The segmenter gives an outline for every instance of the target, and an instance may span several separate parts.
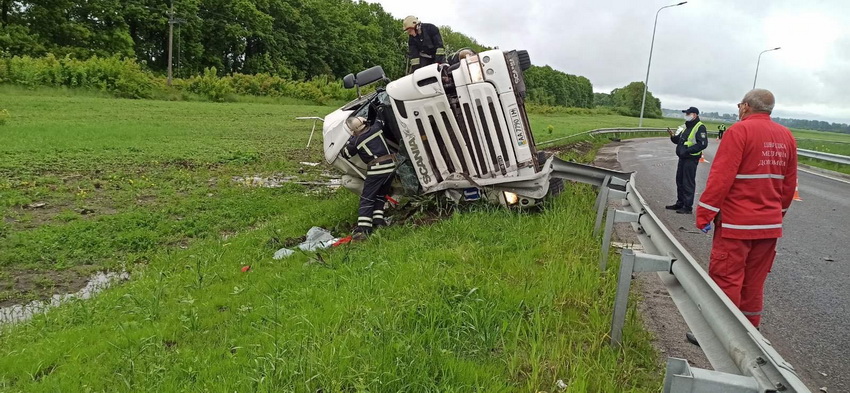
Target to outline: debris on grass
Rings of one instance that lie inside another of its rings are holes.
[[[270,176],[234,176],[232,179],[234,182],[247,187],[256,188],[280,188],[287,184],[297,184],[307,186],[319,186],[334,190],[338,188],[342,185],[342,180],[336,175],[326,174],[321,175],[329,180],[325,181],[303,181],[295,176],[286,176],[282,174],[274,174]]]
[[[302,251],[309,252],[330,247],[342,239],[333,237],[330,231],[320,227],[312,227],[307,233],[304,241],[297,246],[298,249]],[[287,248],[282,248],[276,251],[272,259],[282,259],[287,257],[293,255],[295,251]]]

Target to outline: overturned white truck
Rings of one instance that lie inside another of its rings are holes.
[[[526,51],[509,51],[491,50],[480,53],[463,52],[450,63],[424,67],[351,102],[325,117],[323,129],[324,150],[326,161],[343,172],[343,186],[360,194],[367,167],[359,158],[345,159],[340,153],[350,135],[343,125],[349,116],[361,116],[371,120],[381,113],[385,121],[385,136],[399,160],[398,181],[393,185],[397,194],[423,194],[441,191],[453,201],[485,199],[505,205],[522,207],[536,205],[551,192],[559,192],[563,185],[562,178],[575,178],[569,174],[558,175],[556,167],[565,162],[537,151],[524,105],[525,89],[523,71],[531,65]],[[377,66],[344,78],[345,88],[358,88],[378,82],[389,82],[381,68]]]

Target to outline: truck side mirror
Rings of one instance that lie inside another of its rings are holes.
[[[366,86],[372,83],[383,80],[386,78],[384,71],[381,66],[375,66],[368,69],[362,71],[357,74],[356,81],[359,86]]]
[[[350,89],[355,87],[356,85],[356,80],[354,74],[350,73],[343,78],[343,87],[346,89]]]

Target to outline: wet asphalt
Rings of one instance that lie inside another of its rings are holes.
[[[783,358],[790,363],[813,392],[826,386],[828,392],[850,392],[850,282],[850,258],[845,247],[850,246],[850,183],[818,176],[801,170],[799,174],[799,190],[802,201],[793,203],[785,218],[784,237],[778,242],[776,259],[765,289],[765,308],[760,330],[773,344]],[[694,232],[694,216],[678,214],[663,207],[676,201],[675,178],[677,159],[674,153],[674,145],[666,138],[649,138],[627,141],[619,148],[618,159],[624,171],[635,171],[637,188],[665,224],[703,265],[707,266],[712,236]],[[704,189],[711,163],[700,163],[697,173],[697,200]],[[711,139],[705,156],[712,162],[719,141]]]

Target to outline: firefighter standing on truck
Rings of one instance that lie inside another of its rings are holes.
[[[666,209],[673,210],[680,214],[692,214],[696,183],[696,170],[704,149],[708,146],[706,126],[699,120],[699,110],[694,106],[682,111],[685,115],[686,122],[684,131],[676,135],[668,128],[667,130],[673,143],[676,144],[676,154],[679,158],[676,176],[677,194],[677,200],[675,204],[666,206]]]
[[[417,17],[413,16],[408,16],[403,21],[404,30],[409,35],[408,42],[408,74],[419,68],[432,64],[445,62],[446,52],[440,32],[438,27],[432,24],[426,23],[421,23]]]
[[[346,121],[346,127],[352,135],[341,152],[344,158],[349,159],[357,155],[368,167],[358,210],[358,224],[352,236],[352,240],[363,240],[378,227],[386,225],[384,210],[387,199],[387,195],[391,190],[392,179],[396,168],[396,162],[395,155],[390,152],[388,145],[383,135],[383,118],[380,113],[371,124],[368,124],[367,119],[362,117],[349,117]]]

